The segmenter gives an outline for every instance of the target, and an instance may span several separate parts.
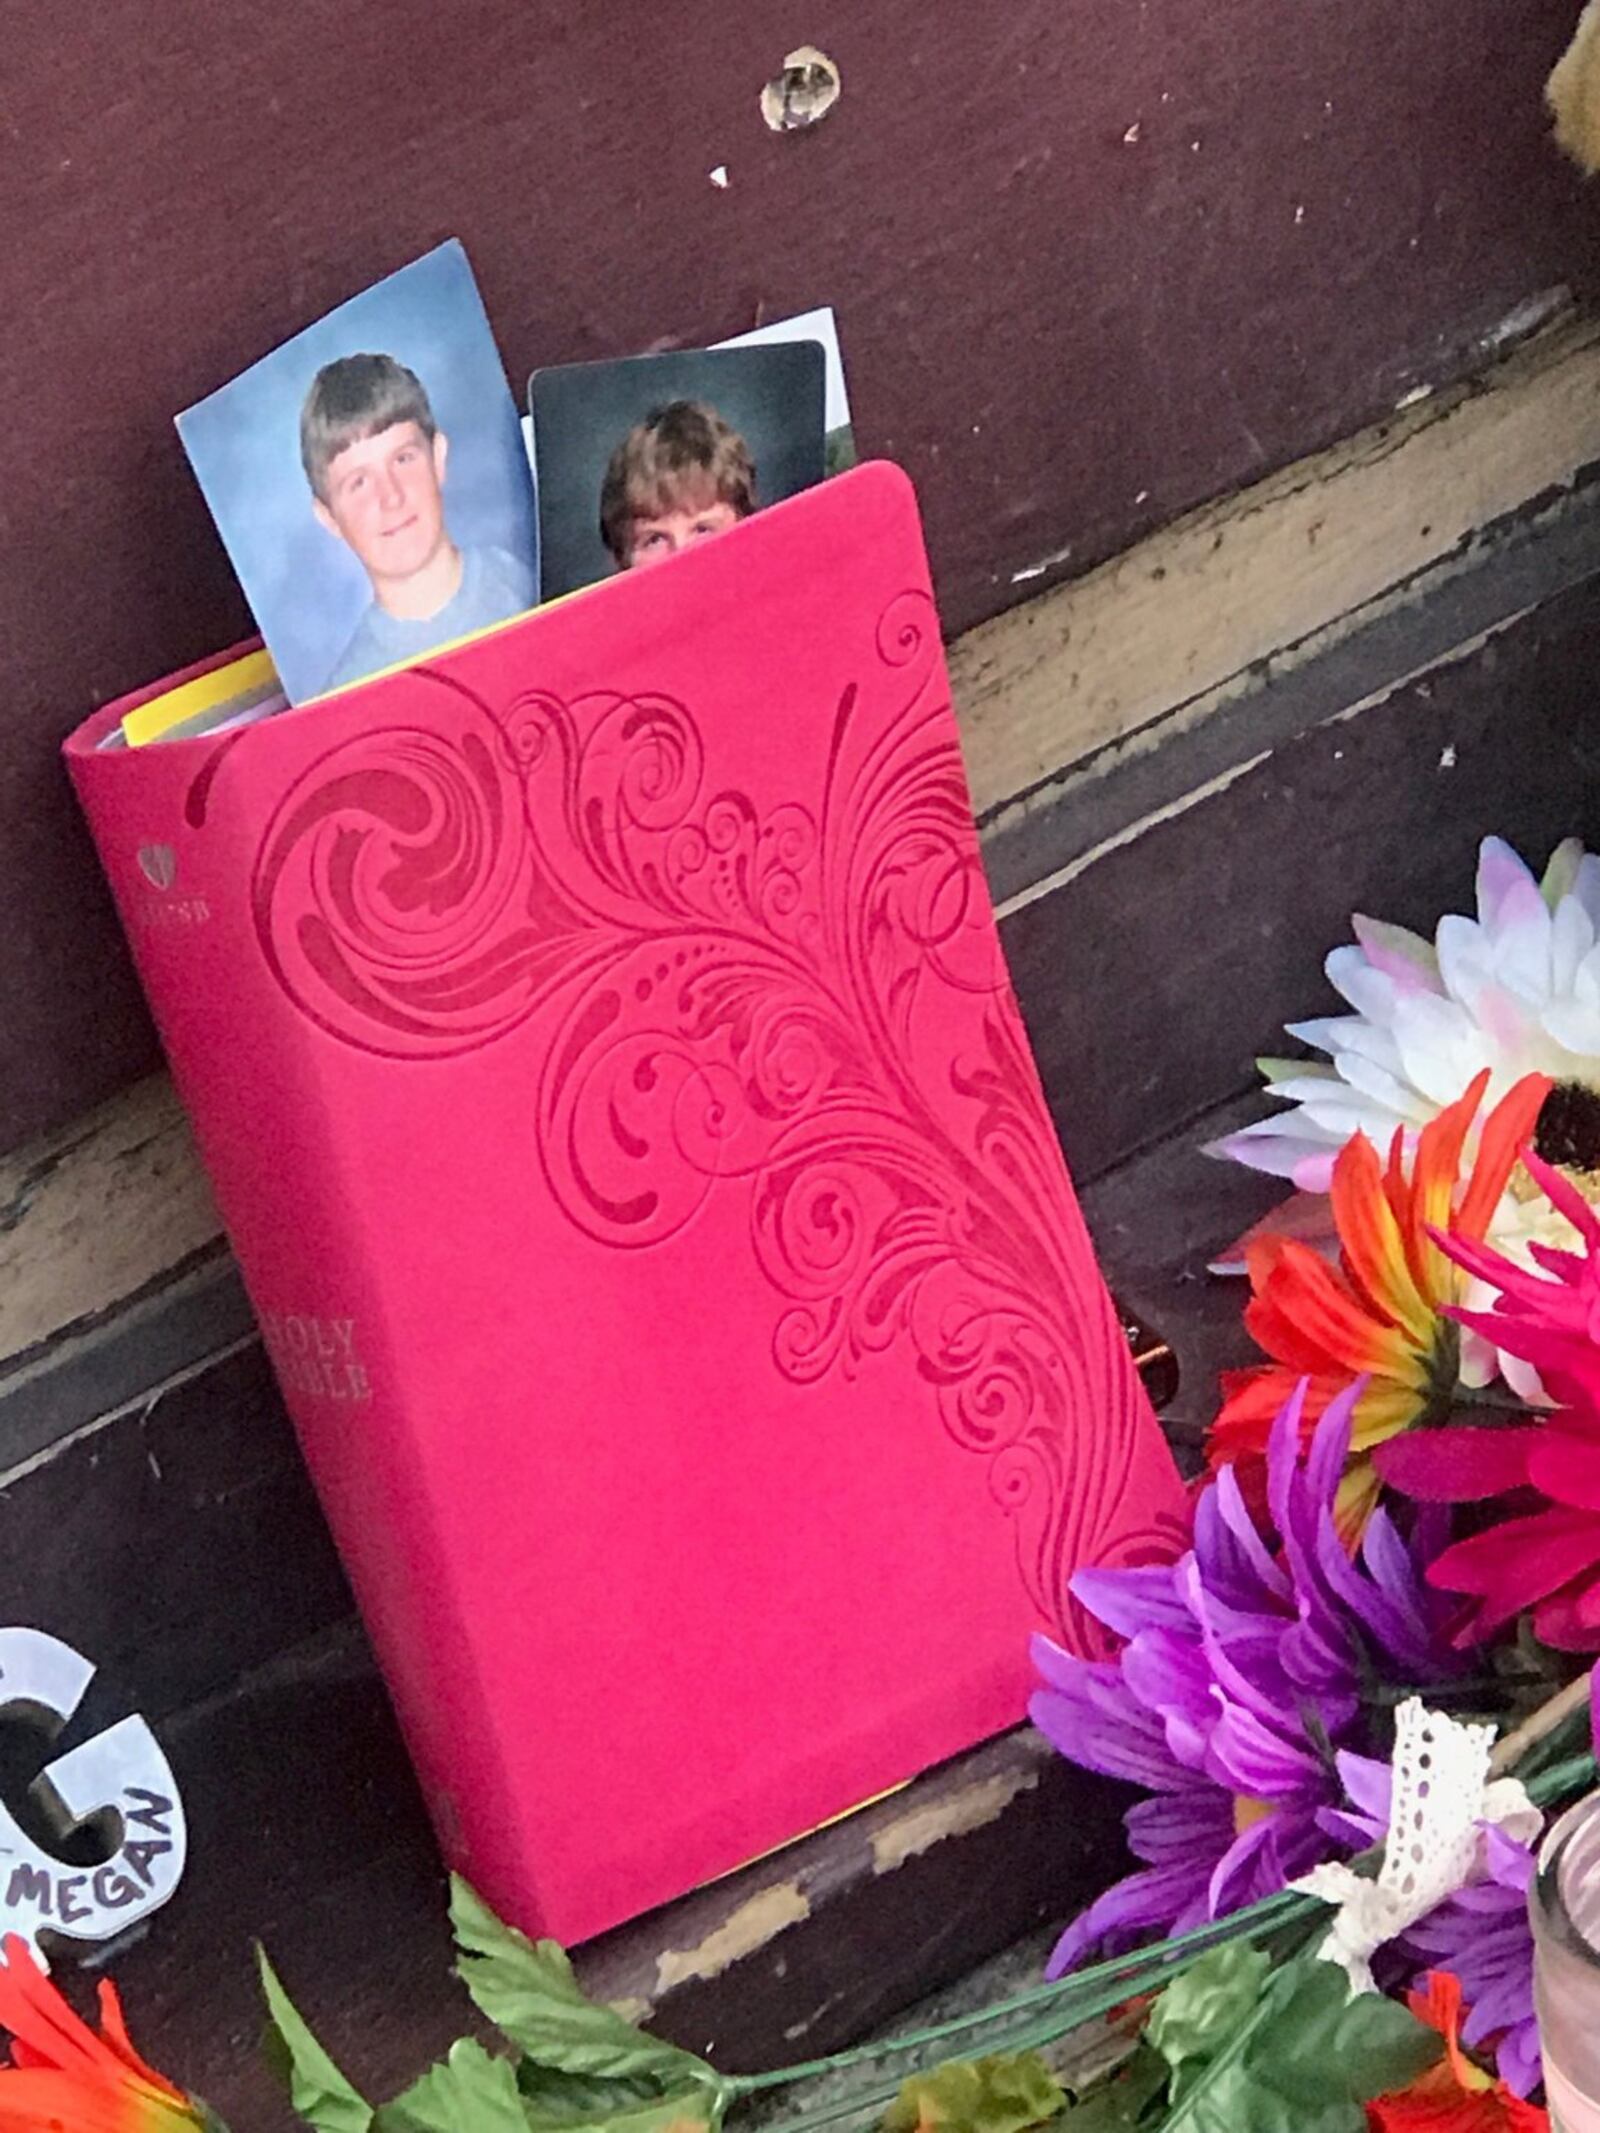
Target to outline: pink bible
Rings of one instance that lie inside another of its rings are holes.
[[[979,857],[913,494],[898,471],[871,464],[768,511],[667,565],[618,579],[407,669],[236,732],[132,750],[104,744],[135,697],[102,710],[66,752],[301,1441],[403,1725],[446,1857],[522,1927],[577,1941],[730,1869],[1022,1717],[1035,1626],[1083,1650],[1092,1632],[1066,1589],[1077,1566],[1165,1560],[1180,1543],[1180,1487],[1095,1264],[1007,981]]]

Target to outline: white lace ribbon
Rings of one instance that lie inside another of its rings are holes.
[[[1455,1893],[1483,1875],[1484,1824],[1493,1824],[1515,1840],[1531,1842],[1544,1820],[1518,1780],[1488,1777],[1494,1734],[1490,1726],[1463,1723],[1428,1709],[1414,1696],[1399,1707],[1391,1780],[1391,1802],[1383,1865],[1375,1878],[1365,1878],[1343,1863],[1323,1864],[1290,1885],[1339,1906],[1319,1955],[1342,1966],[1356,1993],[1375,1990],[1370,1966],[1373,1955]]]

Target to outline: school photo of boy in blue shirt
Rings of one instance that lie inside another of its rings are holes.
[[[339,687],[532,608],[538,595],[531,566],[500,547],[458,547],[448,531],[444,495],[449,448],[418,375],[390,355],[365,352],[341,357],[318,370],[300,411],[300,460],[312,493],[312,510],[325,531],[346,545],[366,570],[372,600],[322,687]]]

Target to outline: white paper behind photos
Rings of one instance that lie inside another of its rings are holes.
[[[856,455],[851,414],[835,315],[831,306],[824,306],[763,326],[713,345],[723,348],[811,340],[822,343],[825,360],[825,425],[828,447],[828,474],[835,473],[854,463]],[[536,465],[531,417],[524,412],[520,423],[531,469]]]

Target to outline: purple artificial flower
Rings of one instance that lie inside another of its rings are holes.
[[[1488,1823],[1482,1825],[1484,1874],[1410,1927],[1393,1946],[1394,1966],[1385,1972],[1385,1984],[1421,1986],[1430,1970],[1450,1971],[1459,1979],[1468,2013],[1461,2030],[1462,2043],[1494,2056],[1500,2077],[1517,2096],[1527,2098],[1543,2078],[1533,1990],[1534,1946],[1527,1899],[1536,1869],[1535,1850]],[[1361,1757],[1341,1754],[1338,1766],[1353,1813],[1326,1818],[1359,1845],[1380,1842],[1388,1831],[1392,1778],[1387,1765]]]
[[[1484,1830],[1486,1878],[1459,1891],[1407,1932],[1400,1946],[1417,1957],[1417,1977],[1430,1969],[1450,1969],[1459,1979],[1470,2012],[1461,2029],[1462,2042],[1474,2048],[1491,2043],[1500,2076],[1517,2096],[1528,2097],[1543,2077],[1533,1991],[1533,1944],[1527,1897],[1537,1867],[1533,1850],[1491,1825]]]
[[[1070,1761],[1149,1791],[1124,1817],[1130,1850],[1146,1867],[1116,1884],[1067,1930],[1052,1953],[1047,1974],[1061,1976],[1097,1946],[1115,1952],[1151,1934],[1181,1932],[1272,1894],[1342,1846],[1335,1817],[1343,1796],[1334,1750],[1362,1744],[1362,1690],[1375,1681],[1411,1687],[1436,1681],[1465,1665],[1444,1638],[1438,1600],[1423,1583],[1417,1552],[1382,1510],[1373,1515],[1355,1561],[1338,1538],[1333,1504],[1348,1452],[1358,1382],[1330,1404],[1302,1456],[1303,1382],[1276,1417],[1268,1448],[1268,1497],[1278,1551],[1255,1525],[1231,1467],[1221,1468],[1197,1499],[1192,1550],[1169,1568],[1080,1572],[1071,1583],[1075,1596],[1126,1644],[1114,1662],[1080,1661],[1038,1636],[1032,1650],[1043,1684],[1029,1703],[1033,1723]]]

